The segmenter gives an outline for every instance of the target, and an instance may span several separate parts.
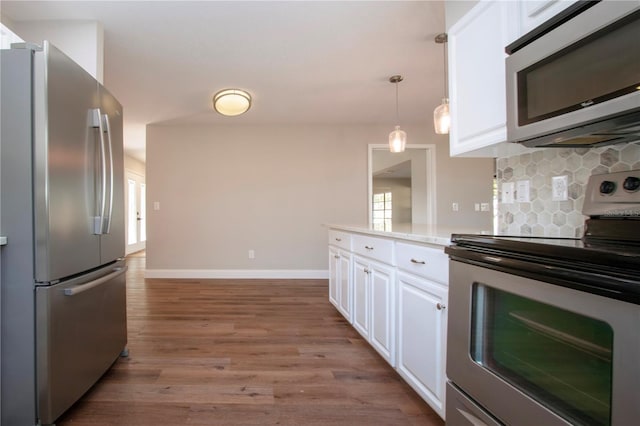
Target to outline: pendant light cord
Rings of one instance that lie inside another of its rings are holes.
[[[448,33],[441,33],[436,36],[435,41],[439,44],[443,44],[443,52],[444,74],[444,95],[447,100],[448,98],[448,60],[447,51]]]
[[[445,73],[445,80],[444,78],[445,83],[444,92],[445,96],[448,100],[448,66],[447,59],[448,61],[447,54],[447,40],[445,37],[445,40],[443,44],[444,59]]]
[[[397,80],[395,84],[396,88],[396,124],[399,125],[399,109],[398,104],[399,106],[398,97],[398,84]]]

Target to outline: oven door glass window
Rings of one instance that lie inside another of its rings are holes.
[[[613,331],[609,325],[599,320],[477,283],[473,287],[471,355],[475,362],[481,365],[573,424],[596,425],[610,425],[611,411]]]

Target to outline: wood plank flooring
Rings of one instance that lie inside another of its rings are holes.
[[[127,298],[129,357],[120,359],[88,393],[58,420],[57,426],[100,425],[136,426],[186,425],[444,425],[442,421],[337,312],[328,301],[327,280],[147,280],[143,278],[145,257],[139,254],[128,258]]]

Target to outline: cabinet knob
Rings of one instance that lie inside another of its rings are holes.
[[[365,249],[369,250],[373,250],[375,248],[370,246],[365,246]]]
[[[370,273],[370,270],[366,268],[365,267],[363,271],[368,274]]]
[[[421,264],[423,265],[427,263],[424,261],[420,261],[413,258],[411,258],[411,262],[415,264]]]
[[[438,310],[442,310],[446,309],[446,306],[440,303],[438,303],[437,302],[436,307]]]
[[[338,259],[341,257],[338,255],[334,255],[334,258]]]
[[[340,238],[335,238],[335,240],[339,242],[343,240]]]

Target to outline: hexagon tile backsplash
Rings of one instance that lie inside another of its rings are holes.
[[[632,143],[596,148],[545,148],[514,156],[497,159],[498,219],[498,233],[502,235],[565,237],[582,237],[586,217],[581,214],[588,177],[593,175],[630,170],[640,169],[640,141]],[[566,201],[554,201],[552,195],[552,180],[553,176],[567,176],[568,189]],[[505,203],[502,197],[502,185],[513,181],[515,192],[514,203]],[[517,188],[525,186],[517,182],[529,181],[529,202],[518,202]]]

